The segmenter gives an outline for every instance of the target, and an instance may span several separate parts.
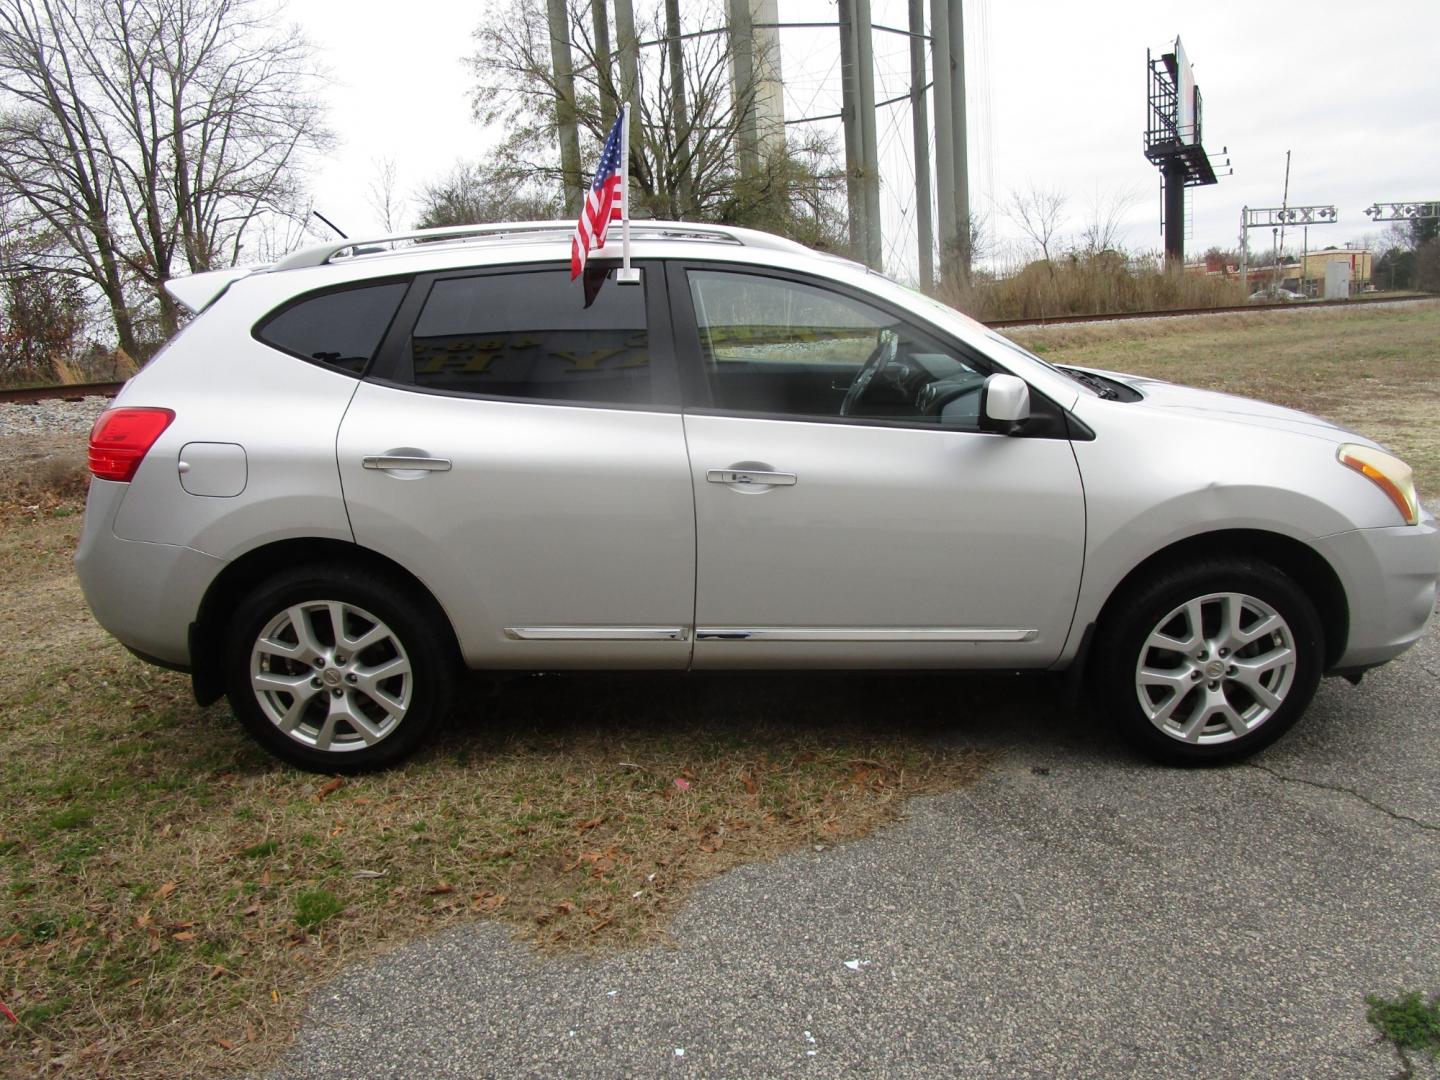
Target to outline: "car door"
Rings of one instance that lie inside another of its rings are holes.
[[[915,317],[836,284],[778,271],[698,264],[672,270],[671,293],[687,376],[686,434],[691,458],[697,521],[695,668],[838,665],[876,667],[1044,666],[1056,660],[1069,631],[1083,563],[1084,505],[1079,473],[1060,408],[1035,393],[1035,416],[1012,435],[980,430],[979,405],[984,378],[1004,368],[921,324]]]
[[[689,660],[694,581],[693,504],[662,277],[644,266],[639,285],[608,283],[592,298],[560,267],[523,266],[430,275],[414,283],[371,375],[362,382],[340,428],[336,453],[356,541],[393,559],[425,584],[449,613],[468,663],[478,667],[520,669],[642,666],[683,668]]]

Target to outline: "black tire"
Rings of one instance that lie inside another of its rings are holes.
[[[1323,631],[1317,611],[1300,587],[1280,569],[1262,561],[1238,557],[1202,561],[1172,568],[1116,598],[1097,639],[1097,697],[1121,736],[1143,753],[1164,763],[1187,766],[1216,765],[1244,759],[1276,741],[1300,718],[1315,693],[1324,663]],[[1184,642],[1196,646],[1185,650],[1167,648],[1155,642]],[[1224,624],[1238,610],[1238,632],[1227,632]],[[1257,639],[1240,645],[1249,633],[1259,633]],[[1197,618],[1202,626],[1198,636],[1191,629]]]
[[[234,712],[253,737],[272,754],[309,771],[354,774],[390,766],[412,753],[451,708],[460,664],[448,626],[431,598],[358,568],[306,565],[275,576],[246,596],[237,607],[224,641],[222,663],[227,694]],[[258,687],[251,680],[293,681],[298,692]],[[353,655],[345,654],[345,640],[361,643],[376,638]],[[347,637],[336,641],[334,618],[345,623]],[[308,647],[296,627],[296,615],[306,628]]]

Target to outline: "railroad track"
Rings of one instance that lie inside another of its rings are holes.
[[[16,389],[0,389],[0,402],[11,403],[30,403],[48,400],[64,400],[77,401],[86,397],[97,396],[114,397],[124,385],[124,382],[100,382],[31,387]]]
[[[1367,300],[1344,300],[1314,301],[1292,304],[1255,304],[1210,308],[1100,314],[1068,315],[1049,318],[1035,318],[989,321],[985,325],[999,329],[1021,326],[1051,325],[1233,313],[1259,312],[1293,308],[1306,310],[1322,307],[1379,303],[1398,303],[1436,299],[1428,294]],[[91,396],[114,397],[125,383],[119,381],[7,389],[0,389],[0,403],[27,403],[48,400],[78,400]]]

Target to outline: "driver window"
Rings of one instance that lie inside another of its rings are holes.
[[[730,411],[821,418],[845,417],[900,420],[956,428],[977,428],[979,393],[985,375],[977,366],[915,328],[864,302],[813,285],[741,272],[698,270],[688,272],[703,358],[715,406]]]

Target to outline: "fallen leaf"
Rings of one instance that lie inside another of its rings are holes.
[[[750,774],[747,773],[742,775],[742,783],[746,792],[752,795],[756,794],[758,790],[758,786],[755,780]]]
[[[182,941],[189,941],[194,940],[195,936],[194,932],[189,930],[177,932],[172,935],[173,940]]]
[[[163,883],[156,891],[156,896],[160,899],[166,899],[177,889],[177,882],[173,880]]]
[[[18,1024],[19,1022],[14,1013],[6,1006],[4,1002],[0,1002],[0,1014],[2,1014],[12,1022]]]
[[[360,869],[353,872],[352,876],[358,879],[374,879],[386,877],[388,871],[378,871],[366,869]]]
[[[425,891],[425,895],[441,895],[450,893],[454,891],[454,887],[450,883],[441,881]]]
[[[234,977],[236,973],[220,965],[214,965],[210,971],[208,976],[211,980],[227,975]]]
[[[315,799],[318,802],[337,791],[345,785],[345,779],[336,777],[321,787],[316,794]]]
[[[673,783],[676,788],[682,791],[688,790],[690,786],[690,782],[681,776],[674,779]]]
[[[576,827],[579,830],[584,831],[592,829],[602,824],[605,820],[603,816],[598,816],[579,822]]]
[[[223,1048],[229,1051],[233,1051],[235,1048],[235,1044],[228,1040],[221,1038],[216,1038],[216,1043]]]
[[[255,903],[248,908],[241,912],[241,916],[252,916],[257,915],[261,912],[261,907],[259,903]]]

